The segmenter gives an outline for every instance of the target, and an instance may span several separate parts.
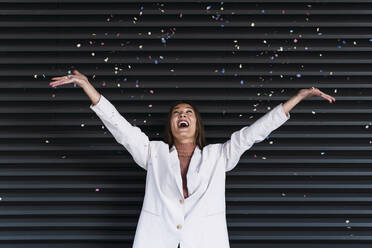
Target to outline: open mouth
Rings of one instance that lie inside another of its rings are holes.
[[[186,121],[181,121],[179,122],[178,123],[178,127],[181,129],[189,127],[189,123]]]

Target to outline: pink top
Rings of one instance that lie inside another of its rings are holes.
[[[188,198],[187,179],[186,177],[189,166],[189,163],[191,159],[193,153],[195,149],[196,145],[194,142],[184,143],[179,143],[175,141],[175,146],[177,150],[179,161],[180,159],[181,174],[182,178],[183,188],[184,198]]]

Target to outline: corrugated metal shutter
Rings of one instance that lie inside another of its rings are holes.
[[[208,1],[142,1],[46,1],[38,0],[8,1],[0,0],[1,76],[1,130],[0,247],[26,248],[63,247],[116,248],[131,247],[144,194],[145,172],[137,166],[127,152],[113,138],[89,107],[90,101],[80,88],[69,85],[53,89],[48,86],[51,77],[63,75],[76,68],[89,77],[93,85],[112,102],[129,121],[138,126],[153,139],[160,139],[170,101],[187,98],[195,101],[200,107],[209,143],[225,142],[235,130],[250,124],[271,108],[288,99],[300,89],[315,86],[337,98],[335,105],[314,97],[302,102],[291,111],[291,119],[268,138],[245,153],[237,167],[228,173],[226,189],[228,227],[232,248],[253,247],[267,248],[352,247],[372,247],[372,200],[371,113],[371,47],[372,1]]]

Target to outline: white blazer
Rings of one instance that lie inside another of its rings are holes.
[[[187,185],[190,196],[185,199],[183,195],[181,171],[177,151],[174,146],[169,150],[168,144],[162,141],[150,141],[147,135],[141,131],[139,127],[131,125],[102,94],[99,101],[96,105],[91,104],[90,107],[99,117],[118,143],[124,146],[138,165],[147,171],[146,176],[145,196],[139,218],[134,239],[133,248],[177,248],[178,244],[183,248],[230,248],[229,242],[226,218],[225,193],[225,182],[226,172],[231,170],[237,165],[242,154],[254,144],[263,140],[274,130],[278,128],[289,119],[290,115],[286,115],[281,103],[261,117],[252,124],[232,133],[231,138],[224,143],[210,144],[201,149],[197,145],[191,158],[187,175]]]

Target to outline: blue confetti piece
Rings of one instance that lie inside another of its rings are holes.
[[[344,40],[341,42],[344,44],[346,44],[346,41]]]
[[[261,10],[261,13],[265,13],[265,10]]]
[[[224,26],[224,24],[221,24],[222,29]]]
[[[370,42],[372,42],[372,39],[369,39]]]
[[[155,60],[154,63],[157,64],[158,64],[158,60]]]
[[[274,72],[270,71],[268,72],[271,74]]]
[[[244,84],[244,80],[241,80],[240,83],[241,85]]]
[[[207,5],[207,10],[211,9],[211,8],[210,4],[208,7]]]
[[[299,78],[301,78],[302,75],[298,73],[298,74],[295,75]]]
[[[340,44],[339,46],[338,44],[337,48],[341,48]]]
[[[225,71],[225,69],[223,67],[221,71],[223,74]]]

